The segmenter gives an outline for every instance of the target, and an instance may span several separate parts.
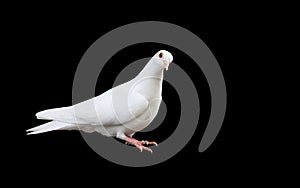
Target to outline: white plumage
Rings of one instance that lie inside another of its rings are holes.
[[[161,101],[163,75],[164,67],[167,71],[169,65],[173,60],[172,54],[165,50],[161,50],[154,55],[140,73],[133,79],[125,83],[111,89],[98,96],[72,106],[52,109],[42,111],[36,114],[38,119],[52,120],[52,121],[28,130],[28,134],[37,134],[55,130],[81,130],[87,132],[98,132],[106,136],[113,136],[125,140],[129,143],[134,145],[140,149],[145,149],[151,151],[149,148],[143,146],[143,144],[156,144],[155,142],[139,141],[132,138],[134,133],[143,129],[149,125],[158,112]]]

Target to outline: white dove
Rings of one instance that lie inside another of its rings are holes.
[[[45,110],[37,113],[36,115],[38,119],[52,120],[52,121],[27,130],[28,134],[37,134],[57,130],[81,130],[87,132],[98,132],[106,136],[116,137],[126,141],[126,143],[131,144],[142,150],[153,151],[149,148],[143,145],[149,144],[158,146],[156,142],[140,141],[137,140],[132,137],[135,133],[147,127],[157,115],[162,98],[162,85],[164,69],[168,70],[169,64],[173,61],[173,57],[171,53],[165,50],[159,50],[149,61],[140,73],[133,79],[125,83],[111,89],[98,96],[72,106]]]

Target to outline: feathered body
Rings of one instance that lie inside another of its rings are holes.
[[[161,50],[150,59],[150,60],[140,73],[133,79],[125,83],[111,89],[98,96],[72,106],[52,109],[42,111],[36,114],[38,119],[52,120],[52,121],[28,130],[30,134],[36,134],[56,130],[81,130],[87,132],[98,132],[106,136],[112,136],[124,139],[128,136],[131,137],[134,133],[143,129],[148,126],[155,117],[157,115],[162,98],[162,85],[164,70],[164,68],[168,68],[169,63],[172,62],[173,58],[171,54],[165,50]]]

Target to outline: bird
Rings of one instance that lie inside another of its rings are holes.
[[[28,135],[38,134],[56,130],[77,130],[90,133],[93,132],[98,132],[105,136],[118,138],[125,141],[125,144],[129,144],[134,146],[142,152],[144,150],[152,153],[152,150],[147,145],[157,145],[155,141],[138,140],[132,137],[134,134],[144,129],[150,124],[157,114],[162,100],[162,87],[164,70],[168,70],[169,64],[174,61],[171,53],[165,50],[160,50],[151,58],[141,71],[131,80],[112,88],[101,94],[95,97],[68,107],[55,108],[42,111],[36,113],[37,119],[50,120],[51,121],[36,127],[26,130]]]

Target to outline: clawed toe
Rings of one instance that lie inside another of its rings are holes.
[[[149,148],[142,145],[138,146],[135,146],[140,149],[141,153],[143,150],[150,151],[148,152],[153,153],[153,151]]]
[[[143,144],[148,145],[153,145],[157,146],[159,145],[155,142],[151,142],[142,140],[141,143],[141,144],[145,145]]]

